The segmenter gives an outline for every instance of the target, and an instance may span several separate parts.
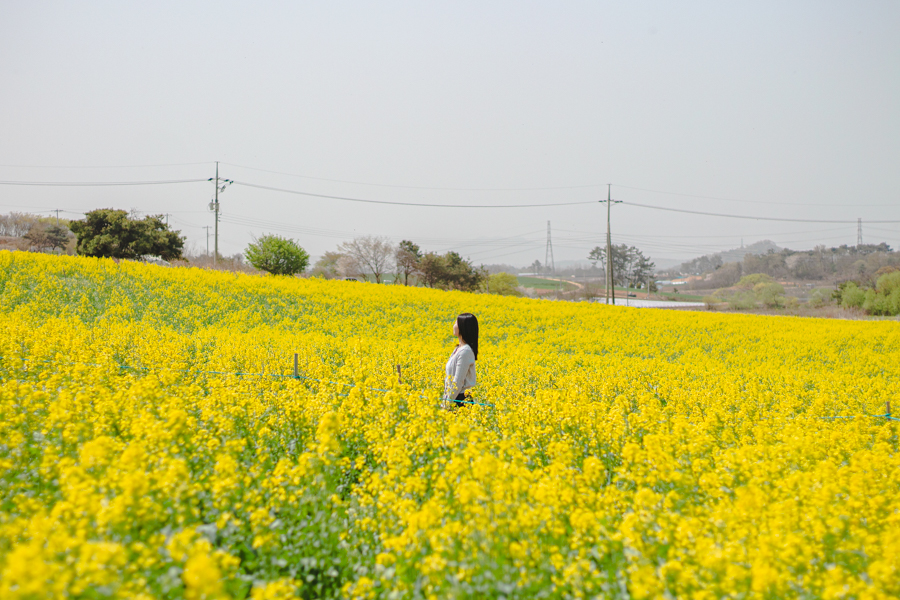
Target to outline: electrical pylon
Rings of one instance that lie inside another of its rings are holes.
[[[555,268],[551,236],[551,223],[548,219],[547,226],[547,236],[545,256],[545,262],[544,266],[545,270],[549,270],[549,273],[555,274]]]

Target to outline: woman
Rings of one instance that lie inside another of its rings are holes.
[[[462,313],[456,319],[453,326],[453,333],[458,339],[458,343],[446,365],[445,393],[443,398],[454,401],[449,407],[462,406],[466,400],[466,392],[476,384],[475,362],[478,354],[478,323],[476,317],[470,313]]]

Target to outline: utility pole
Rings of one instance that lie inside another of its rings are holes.
[[[863,243],[862,229],[861,218],[858,218],[857,246],[860,247]]]
[[[219,213],[219,203],[218,199],[219,189],[219,178],[218,161],[216,161],[215,197],[214,199],[215,207],[214,205],[215,218],[214,222],[215,228],[214,247],[215,251],[214,258],[214,265],[217,265],[218,251],[218,235]]]
[[[613,263],[610,225],[611,219],[611,205],[614,203],[621,203],[621,200],[611,200],[611,184],[608,184],[608,199],[598,201],[607,203],[607,229],[606,276],[606,304],[610,304],[610,299],[615,305],[614,280],[614,272]]]
[[[170,214],[167,213],[163,216],[165,216],[166,222],[166,226],[168,227],[169,222],[168,217],[169,219]]]
[[[56,225],[58,228],[59,224],[59,213],[62,211],[59,209],[57,209],[50,212],[56,212]]]
[[[202,228],[206,230],[206,254],[208,257],[209,253],[209,229],[211,229],[211,226],[205,226]]]
[[[218,161],[216,161],[215,192],[214,200],[209,204],[209,209],[215,213],[215,221],[214,248],[215,252],[214,257],[214,265],[217,264],[217,260],[219,252],[218,239],[218,226],[220,218],[220,211],[218,198],[219,192],[224,192],[225,188],[233,182],[233,180],[221,179],[219,177]],[[219,185],[221,181],[223,185]]]

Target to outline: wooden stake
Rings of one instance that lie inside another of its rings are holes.
[[[886,415],[889,417],[891,417],[891,408],[890,401],[886,401]]]
[[[396,365],[396,369],[398,374],[398,383],[402,384],[402,378],[401,369],[401,365],[397,364],[399,365]]]
[[[299,378],[298,353],[294,353],[293,378]]]

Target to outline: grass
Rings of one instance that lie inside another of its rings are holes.
[[[666,300],[677,301],[687,301],[698,302],[702,301],[705,296],[701,295],[696,295],[677,293],[660,293],[658,294],[653,294],[653,296],[657,296]]]
[[[577,288],[572,284],[566,281],[561,282],[537,277],[517,276],[518,284],[522,287],[545,290],[553,290],[560,289],[563,291],[569,291]]]

